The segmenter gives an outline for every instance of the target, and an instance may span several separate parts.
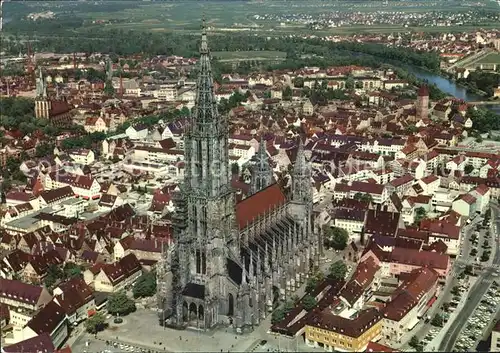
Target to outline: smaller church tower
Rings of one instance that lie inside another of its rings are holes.
[[[113,72],[112,63],[111,59],[108,58],[106,62],[106,80],[104,89],[104,93],[109,96],[114,96],[115,92],[113,85],[112,78],[113,80]]]
[[[273,171],[269,163],[269,159],[266,146],[265,140],[261,137],[259,148],[258,152],[253,156],[254,162],[252,171],[251,188],[251,194],[254,194],[261,190],[262,190],[269,186],[273,183]]]
[[[300,137],[299,144],[296,159],[293,170],[292,181],[292,201],[307,204],[312,203],[312,195],[311,180],[312,174],[310,166],[306,159],[303,143]]]
[[[425,119],[428,118],[429,94],[428,87],[424,85],[419,88],[417,95],[416,106],[416,117],[417,121],[421,119]]]
[[[42,70],[40,67],[38,71],[38,76],[36,79],[36,87],[35,110],[35,116],[38,120],[38,118],[48,119],[50,114],[51,104],[50,100],[48,99],[47,92],[47,88],[45,80],[43,76]]]

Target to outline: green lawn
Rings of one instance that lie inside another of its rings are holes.
[[[219,52],[212,52],[212,56],[223,60],[228,59],[246,59],[250,58],[255,59],[283,59],[287,56],[285,52],[275,51],[223,51]]]
[[[490,53],[476,62],[474,63],[477,64],[500,64],[500,53]]]

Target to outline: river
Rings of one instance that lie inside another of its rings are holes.
[[[457,98],[463,100],[467,102],[474,101],[482,101],[486,99],[484,97],[469,91],[465,88],[456,84],[456,83],[449,79],[444,77],[419,68],[411,66],[407,66],[403,68],[411,73],[421,80],[425,80],[432,84],[435,84],[440,90]],[[484,107],[500,115],[500,106],[489,105]]]

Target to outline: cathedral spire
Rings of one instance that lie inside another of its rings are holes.
[[[206,26],[205,15],[203,15],[202,21],[202,25],[201,30],[202,28],[202,34],[200,50],[200,54],[203,55],[207,55],[209,54],[209,50],[207,40],[207,33]]]
[[[266,143],[263,137],[261,137],[258,152],[254,156],[254,163],[252,171],[251,190],[252,194],[264,189],[269,186],[273,183],[273,172],[271,167],[269,163],[269,156],[268,158]]]
[[[205,22],[203,21],[201,37],[199,68],[199,73],[197,82],[195,106],[185,134],[185,159],[186,165],[185,176],[188,189],[194,189],[209,197],[216,197],[225,192],[230,192],[230,174],[228,148],[228,130],[226,117],[219,114],[215,97],[212,73]]]

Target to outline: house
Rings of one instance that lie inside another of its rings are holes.
[[[333,220],[333,226],[347,230],[350,239],[349,242],[353,241],[358,243],[360,242],[361,234],[365,222],[366,212],[363,210],[348,209],[344,208],[340,208],[335,210],[332,216]]]
[[[135,125],[130,126],[126,129],[125,133],[131,141],[132,140],[141,140],[145,139],[148,135],[148,129],[146,125],[137,124]]]
[[[106,193],[101,196],[101,197],[98,204],[100,212],[101,211],[108,211],[124,204],[124,200],[119,196],[112,194]]]
[[[466,156],[462,155],[458,155],[456,156],[446,163],[446,169],[450,170],[452,173],[457,170],[462,171],[464,171],[468,163],[468,159]]]
[[[476,210],[478,213],[485,213],[489,206],[490,200],[491,192],[489,187],[483,184],[479,185],[469,193],[478,200],[477,201]]]
[[[84,128],[86,132],[90,133],[99,132],[107,133],[109,131],[110,127],[111,120],[109,118],[105,118],[100,116],[101,117],[88,117],[85,122]]]
[[[450,106],[442,104],[436,104],[434,107],[432,114],[436,117],[440,119],[446,119],[451,111],[451,110]]]
[[[400,285],[391,296],[390,300],[382,310],[383,315],[381,336],[386,340],[399,343],[406,333],[414,328],[428,309],[432,301],[435,296],[438,282],[438,274],[430,268],[423,267],[414,270],[405,275]]]
[[[400,352],[400,351],[379,343],[373,342],[373,341],[369,343],[365,351],[366,353],[377,352],[381,353],[382,352]]]
[[[440,184],[440,177],[433,174],[431,174],[417,181],[420,186],[422,189],[424,194],[426,195],[430,195],[434,194],[437,189],[439,188]]]
[[[94,287],[96,291],[105,292],[115,292],[123,289],[133,284],[142,274],[142,267],[137,257],[133,254],[128,254],[115,263],[105,265],[101,268],[99,273],[95,276],[94,283]]]
[[[37,311],[51,301],[52,297],[45,287],[28,284],[17,280],[12,280],[0,278],[0,303],[6,304],[9,308],[18,309],[23,309],[27,311]],[[11,315],[11,323],[16,324],[15,319]]]
[[[305,116],[309,116],[313,115],[314,111],[314,107],[310,100],[308,99],[303,103],[302,108],[302,112]]]
[[[75,197],[73,190],[70,186],[62,186],[64,187],[53,188],[49,190],[44,191],[40,194],[38,198],[39,208],[41,208],[54,205],[55,204],[63,202],[63,201],[71,199]]]
[[[445,220],[433,219],[424,219],[420,224],[420,230],[429,232],[429,236],[428,243],[430,244],[440,240],[448,246],[447,254],[452,255],[458,255],[460,250],[460,227],[456,225]]]
[[[53,291],[54,297],[54,301],[64,309],[68,318],[69,324],[78,323],[86,319],[94,313],[96,309],[95,299],[91,288],[85,282],[83,278],[79,277],[75,277],[58,285]]]
[[[305,341],[308,346],[315,347],[322,347],[328,351],[361,352],[365,350],[370,341],[379,339],[382,327],[382,316],[377,309],[371,308],[360,312],[352,318],[347,318],[335,315],[329,307],[324,310],[313,314],[308,320],[305,327]]]
[[[93,151],[88,149],[77,149],[75,150],[68,151],[68,153],[69,157],[76,163],[84,166],[93,164],[95,160],[95,155]]]
[[[2,353],[18,353],[22,352],[27,353],[55,353],[55,348],[49,333],[43,333],[43,334],[26,339],[14,344],[12,344],[2,348]]]
[[[400,219],[400,214],[395,212],[384,211],[379,207],[375,207],[377,208],[368,210],[365,223],[364,232],[367,237],[377,235],[381,235],[394,237],[397,233],[399,227]]]
[[[452,206],[452,210],[460,214],[460,215],[472,218],[475,214],[477,207],[477,199],[472,194],[468,193],[469,194],[464,194],[460,196],[455,200],[453,201]]]
[[[396,178],[389,182],[387,186],[386,187],[389,194],[396,192],[399,197],[401,197],[407,193],[407,192],[412,186],[414,182],[414,177],[410,174],[406,174],[402,176],[397,178]]]
[[[51,301],[38,312],[27,324],[23,329],[19,341],[24,340],[48,333],[54,345],[54,347],[59,348],[68,336],[68,323],[66,313],[62,307],[58,305],[55,301]]]
[[[369,194],[375,204],[381,204],[385,202],[388,198],[388,192],[384,185],[374,183],[355,181],[347,183],[339,183],[335,184],[334,189],[334,197],[337,201],[345,197],[354,198],[356,194]]]
[[[500,351],[500,319],[495,325],[492,330],[491,338],[490,351],[491,352],[493,352]],[[500,97],[500,92],[499,95]]]
[[[396,246],[387,251],[373,241],[370,241],[361,257],[361,261],[365,261],[370,256],[374,258],[376,265],[382,268],[382,272],[392,277],[396,277],[403,273],[409,273],[416,269],[424,267],[429,267],[438,273],[441,280],[445,279],[451,269],[450,256],[434,252],[410,248],[398,247]]]

